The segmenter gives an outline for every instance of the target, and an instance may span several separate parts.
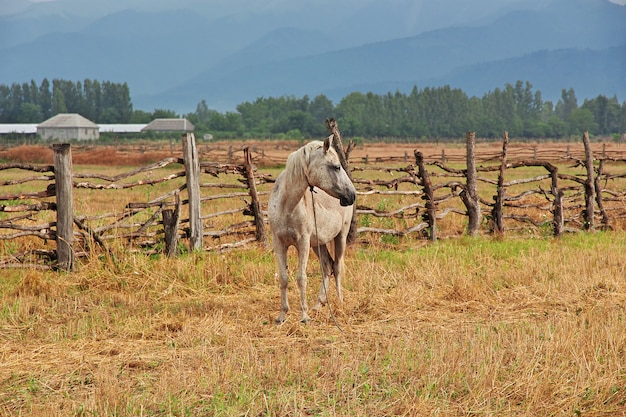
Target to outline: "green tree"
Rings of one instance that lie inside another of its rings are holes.
[[[613,133],[620,133],[621,115],[621,108],[617,99],[617,97],[609,98],[603,95],[602,95],[590,100],[585,100],[581,108],[589,110],[593,115],[597,126],[597,134],[607,135]]]
[[[106,107],[101,111],[98,119],[98,123],[111,124],[115,124],[122,123],[120,114],[116,107]]]
[[[52,93],[50,87],[50,83],[47,78],[44,78],[41,83],[39,89],[39,103],[41,110],[43,119],[49,119],[52,115]]]
[[[54,115],[62,113],[67,113],[68,109],[66,105],[65,98],[63,91],[59,86],[58,80],[53,80],[52,103],[51,114]]]
[[[562,89],[561,98],[557,103],[555,110],[556,114],[564,121],[567,121],[572,111],[578,108],[576,96],[573,88],[568,89],[570,90]]]
[[[179,116],[175,111],[166,109],[155,109],[152,114],[152,120],[156,119],[165,118],[179,118]]]
[[[130,99],[130,92],[127,83],[120,84],[106,81],[102,83],[101,104],[101,113],[98,118],[104,118],[103,113],[106,113],[106,117],[110,118],[113,114],[110,109],[114,109],[117,114],[117,121],[110,121],[107,123],[128,123],[131,118],[133,110],[132,103]]]
[[[129,123],[136,124],[149,124],[152,119],[152,114],[148,112],[141,110],[134,110],[133,112]]]
[[[348,136],[367,136],[367,131],[364,124],[364,120],[366,119],[367,101],[366,96],[359,92],[353,92],[344,97],[336,107],[336,111],[338,116],[338,120],[342,130],[342,133]]]
[[[309,104],[308,111],[317,123],[325,123],[326,119],[334,117],[334,106],[331,100],[326,96],[322,94],[315,97],[311,103]]]
[[[16,121],[19,123],[38,123],[43,121],[42,111],[39,105],[31,102],[27,102],[29,103],[24,103],[20,106],[20,110]]]
[[[9,106],[10,92],[10,88],[6,85],[0,83],[0,122],[6,123],[10,121]]]
[[[594,119],[592,112],[588,109],[580,108],[572,110],[569,116],[568,121],[568,133],[571,135],[581,135],[585,131],[589,131],[589,133],[593,134],[598,131],[598,126]]]
[[[83,103],[81,114],[88,119],[93,121],[100,120],[101,104],[101,98],[102,94],[100,82],[96,80],[85,79],[83,84],[84,96],[84,105]]]

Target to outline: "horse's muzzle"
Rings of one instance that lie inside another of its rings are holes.
[[[356,197],[356,193],[352,191],[342,196],[341,196],[339,200],[340,200],[340,205],[345,207],[346,206],[351,206],[355,201]]]

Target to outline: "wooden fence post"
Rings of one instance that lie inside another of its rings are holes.
[[[469,219],[468,222],[468,234],[471,236],[476,236],[480,225],[481,217],[481,212],[478,194],[477,179],[477,173],[475,163],[475,132],[466,132],[466,159],[467,163],[466,176],[466,185],[465,189],[461,194],[461,196],[467,209]]]
[[[551,192],[554,197],[553,206],[553,233],[555,237],[561,236],[564,224],[563,209],[563,200],[564,192],[558,186],[558,168],[550,163],[546,163],[545,167],[550,172],[551,178]]]
[[[492,212],[493,223],[492,224],[492,231],[500,235],[504,232],[503,215],[503,204],[506,191],[504,185],[504,175],[507,164],[508,131],[503,132],[503,142],[501,162],[497,186],[497,193],[494,197],[495,203]]]
[[[53,145],[54,159],[55,189],[56,196],[57,214],[56,228],[57,256],[58,268],[68,271],[72,271],[74,262],[73,243],[73,225],[74,221],[73,204],[73,185],[72,180],[73,172],[71,150],[71,146],[67,143]]]
[[[268,247],[268,241],[265,229],[265,225],[256,187],[254,175],[254,170],[251,159],[251,155],[248,147],[244,147],[244,167],[251,199],[250,205],[250,209],[253,215],[256,229],[256,239],[264,248]]]
[[[422,181],[422,185],[424,189],[424,195],[421,197],[425,200],[426,212],[422,217],[428,224],[429,238],[432,242],[437,240],[436,220],[436,205],[434,197],[434,191],[427,171],[425,168],[423,154],[415,149],[414,153],[415,159],[418,166],[418,171]]]
[[[602,228],[605,230],[611,230],[610,221],[608,214],[604,206],[602,195],[602,189],[601,178],[603,174],[604,169],[604,165],[605,159],[600,159],[594,185],[596,202],[600,211],[602,218]]]
[[[339,157],[341,165],[346,172],[350,180],[353,181],[352,175],[350,170],[346,153],[344,150],[341,135],[336,120],[333,118],[329,119],[326,119],[326,126],[332,136],[332,145]],[[347,242],[350,243],[355,241],[357,237],[357,228],[356,201],[353,206],[354,210],[349,232],[347,238]],[[348,154],[353,146],[352,142],[348,147]]]
[[[585,230],[593,230],[594,226],[594,203],[595,185],[593,165],[593,156],[590,145],[588,131],[585,131],[583,135],[583,140],[585,152],[585,162],[587,173],[587,179],[585,183],[585,198],[584,227]]]
[[[194,133],[187,133],[182,135],[183,152],[186,175],[186,180],[189,203],[189,226],[190,250],[198,250],[202,249],[203,240],[203,233],[200,212],[201,210],[199,181],[200,167],[195,138]]]
[[[165,241],[165,255],[170,258],[177,256],[178,252],[178,230],[180,219],[180,210],[181,204],[179,192],[176,192],[175,197],[176,206],[174,210],[168,209],[162,210],[162,217],[164,229]]]

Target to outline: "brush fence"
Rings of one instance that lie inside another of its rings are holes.
[[[257,169],[254,164],[265,156],[243,148],[243,164],[200,161],[193,133],[182,137],[183,158],[171,157],[149,165],[114,175],[78,172],[73,169],[70,144],[53,145],[54,165],[0,164],[5,180],[0,181],[0,268],[18,267],[71,270],[76,259],[91,254],[117,256],[127,251],[175,256],[182,251],[198,250],[215,251],[231,249],[257,242],[267,247],[266,216],[267,201],[274,179],[272,174]],[[522,156],[508,154],[508,135],[504,132],[502,151],[497,155],[476,155],[474,132],[466,135],[465,160],[451,160],[444,155],[424,155],[417,149],[413,156],[397,159],[364,157],[350,161],[353,180],[358,190],[356,236],[359,243],[377,240],[392,244],[409,235],[421,240],[462,235],[517,233],[559,236],[563,232],[621,228],[626,214],[626,173],[615,172],[624,168],[625,159],[615,155],[594,158],[587,134],[583,135],[585,155],[549,155],[542,161],[536,148]]]

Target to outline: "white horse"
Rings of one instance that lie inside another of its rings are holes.
[[[340,278],[344,267],[344,256],[346,241],[354,211],[356,192],[354,185],[341,165],[337,153],[330,145],[330,137],[323,142],[317,141],[311,142],[289,155],[284,171],[278,176],[269,198],[268,213],[274,251],[277,261],[281,299],[281,310],[275,321],[279,324],[285,321],[289,306],[287,296],[288,277],[287,268],[287,251],[290,246],[295,246],[298,253],[297,281],[300,292],[301,321],[305,323],[310,320],[306,298],[307,277],[306,272],[310,247],[314,250],[322,266],[322,284],[314,310],[320,309],[327,301],[328,282],[330,273],[334,273],[338,298],[343,301]],[[329,251],[329,246],[332,251],[334,245],[333,256]]]

